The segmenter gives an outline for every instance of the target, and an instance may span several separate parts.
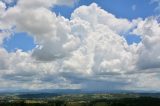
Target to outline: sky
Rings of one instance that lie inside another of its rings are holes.
[[[0,91],[19,90],[63,89],[106,90],[129,90],[152,91],[160,91],[160,21],[160,0],[33,0],[0,0],[0,82],[2,82],[0,86]]]

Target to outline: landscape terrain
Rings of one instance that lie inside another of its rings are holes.
[[[68,93],[65,91],[61,91],[63,92],[53,93],[49,92],[45,93],[35,92],[28,92],[10,93],[1,93],[0,96],[0,106],[160,106],[160,94],[158,93],[125,93],[119,92],[121,93],[115,93],[89,92],[83,92],[81,93],[77,91],[71,91]]]

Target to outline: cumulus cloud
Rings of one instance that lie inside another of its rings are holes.
[[[1,20],[2,17],[5,11],[6,5],[5,5],[6,4],[0,1],[0,20]],[[2,22],[0,21],[0,30],[2,29]],[[1,31],[0,31],[1,32]]]
[[[142,44],[138,53],[139,55],[138,66],[142,69],[146,69],[151,68],[149,69],[156,68],[160,68],[160,58],[159,60],[160,53],[159,48],[160,50],[160,44],[159,42],[160,38],[159,33],[160,35],[160,25],[156,19],[157,18],[150,17],[152,18],[146,19],[145,20],[140,22],[137,27],[133,32],[134,32],[134,34],[140,35],[142,38]]]
[[[97,9],[97,4],[94,3],[92,4],[88,7],[86,6],[82,6],[75,10],[71,17],[72,19],[76,18],[80,18],[82,20],[88,21],[91,25],[92,23],[94,28],[95,24],[100,24],[108,26],[109,28],[118,33],[128,31],[132,26],[132,24],[126,19],[120,19],[116,18],[113,14],[109,13],[106,11],[102,9],[101,10],[99,6]]]
[[[75,88],[79,85],[75,86],[77,84],[71,84],[70,81],[66,80],[66,79],[59,75],[60,65],[58,62],[54,62],[44,63],[35,61],[31,56],[31,53],[29,52],[27,53],[20,50],[18,50],[14,53],[9,53],[5,50],[3,48],[0,52],[1,56],[0,54],[1,61],[0,59],[0,65],[1,75],[0,80],[4,82],[3,84],[2,82],[1,88],[8,88],[8,86],[15,88],[19,87],[21,89],[36,89],[40,87],[40,89],[49,89],[53,88],[55,89],[60,87],[63,86],[63,88],[70,88],[72,85],[74,89]],[[15,84],[10,84],[13,83]]]
[[[8,54],[7,56],[7,52],[3,49],[0,49],[0,59],[1,57],[0,64],[0,70],[4,70],[8,68],[9,64],[7,60]]]
[[[4,12],[6,7],[6,5],[2,2],[0,0],[0,11],[1,15],[0,13],[1,16],[2,12]]]
[[[77,4],[78,0],[44,0],[46,1],[42,0],[36,0],[32,1],[20,0],[2,0],[3,2],[9,5],[12,4],[17,3],[20,7],[25,8],[29,8],[27,9],[31,8],[31,9],[35,8],[44,7],[48,8],[53,6],[56,5],[64,5],[73,6],[76,2]]]
[[[27,89],[66,88],[80,88],[85,89],[89,86],[95,89],[107,88],[120,89],[131,89],[132,86],[138,89],[149,87],[148,84],[153,81],[159,82],[157,77],[159,69],[160,59],[159,45],[160,35],[159,37],[160,26],[156,18],[138,19],[131,21],[126,19],[118,18],[114,15],[102,9],[96,4],[94,3],[88,6],[81,6],[74,11],[71,16],[71,19],[67,19],[62,16],[58,16],[48,8],[54,5],[73,5],[75,1],[69,0],[62,2],[65,0],[49,0],[45,1],[41,0],[30,1],[24,0],[19,0],[17,5],[6,10],[4,10],[6,4],[2,3],[0,5],[0,11],[4,11],[1,18],[0,25],[1,29],[10,29],[14,26],[14,31],[28,33],[33,37],[36,44],[37,44],[36,48],[27,52],[22,52],[21,50],[11,53],[7,52],[2,46],[0,49],[0,70],[2,70],[0,76],[0,81],[3,81],[0,88],[7,88],[7,87]],[[143,41],[137,44],[128,45],[124,35],[127,33],[132,33],[141,37]],[[155,77],[151,80],[142,80],[148,76]],[[6,36],[3,30],[3,37],[0,36],[1,43]],[[151,89],[158,88],[154,84]],[[154,75],[150,75],[149,73],[154,73]],[[99,85],[96,88],[95,85]]]

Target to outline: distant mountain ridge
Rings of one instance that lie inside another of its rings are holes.
[[[5,92],[0,91],[0,95],[17,95],[21,97],[32,97],[30,96],[39,97],[45,97],[49,96],[48,97],[61,95],[64,94],[99,94],[103,93],[102,94],[106,93],[107,95],[107,93],[116,94],[137,94],[141,96],[157,97],[159,97],[160,99],[160,92],[150,91],[138,91],[122,90],[98,90],[100,91],[96,90],[91,90],[75,89],[44,89],[40,90],[19,90],[13,91],[15,90],[9,91],[3,91]]]

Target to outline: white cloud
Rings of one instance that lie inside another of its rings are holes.
[[[0,0],[0,13],[4,12],[6,7],[6,5],[2,2]]]
[[[10,36],[10,32],[6,31],[2,32],[4,31],[0,32],[0,48],[2,46],[4,39]]]
[[[12,4],[17,3],[17,5],[18,5],[22,8],[30,9],[42,7],[48,8],[53,6],[56,5],[62,5],[73,6],[76,2],[77,4],[78,0],[44,0],[46,1],[42,0],[33,0],[35,1],[31,0],[1,0],[5,3],[8,4]]]
[[[5,11],[6,5],[2,2],[0,0],[0,21],[2,17]],[[2,26],[1,23],[1,21],[0,23],[0,30]]]
[[[141,36],[142,40],[142,44],[139,51],[138,52],[139,56],[138,65],[141,69],[145,69],[160,68],[160,61],[158,57],[160,56],[160,48],[159,44],[160,46],[159,40],[160,42],[160,24],[158,23],[156,18],[152,17],[151,17],[147,19],[144,19],[146,20],[140,22],[137,27],[133,32],[133,33]]]
[[[71,4],[75,2],[70,0],[65,3],[61,1],[51,0],[44,1],[40,0],[32,1],[20,0],[15,7],[11,7],[3,13],[0,24],[3,30],[15,26],[15,31],[29,33],[34,39],[37,45],[37,47],[28,52],[22,52],[20,49],[13,53],[9,53],[1,47],[0,52],[0,70],[2,70],[0,76],[0,81],[3,81],[0,88],[5,88],[9,87],[25,89],[26,88],[30,89],[56,88],[87,88],[87,84],[95,89],[105,88],[106,84],[107,85],[114,89],[131,89],[132,86],[136,89],[140,89],[146,87],[150,90],[149,84],[153,81],[159,81],[157,76],[160,62],[159,56],[159,42],[160,38],[159,33],[159,25],[155,18],[148,18],[144,20],[138,19],[131,21],[126,19],[118,18],[112,14],[100,8],[94,3],[88,6],[82,6],[76,9],[72,14],[70,20],[65,18],[62,16],[55,16],[57,15],[48,8],[54,4]],[[123,35],[124,33],[128,33],[131,29],[133,33],[141,36],[142,40],[139,44],[128,45]],[[150,77],[157,77],[145,82],[141,77],[145,79],[148,74],[152,72],[152,68],[155,74]],[[158,85],[153,85],[150,89],[156,88],[156,90]],[[5,37],[0,37],[0,41],[3,42]]]
[[[93,24],[93,28],[95,24],[102,24],[107,26],[118,33],[127,31],[132,27],[133,27],[131,23],[126,19],[120,19],[116,18],[113,14],[109,13],[106,11],[102,9],[101,10],[99,6],[97,9],[97,4],[94,3],[92,4],[88,7],[86,6],[82,6],[75,10],[74,13],[72,13],[71,19],[79,18],[83,20],[87,21],[91,24]]]
[[[1,69],[0,76],[0,80],[3,81],[0,88],[6,88],[7,90],[8,86],[9,86],[14,89],[14,88],[19,89],[48,89],[55,88],[55,89],[60,87],[67,88],[71,88],[69,87],[75,88],[80,85],[72,84],[62,76],[59,75],[60,65],[58,62],[50,62],[48,63],[35,61],[31,56],[31,53],[29,52],[27,53],[20,50],[18,50],[14,53],[9,53],[3,49],[1,50],[0,51],[0,64],[0,71]]]
[[[3,49],[0,49],[0,70],[4,70],[8,68],[9,64],[8,59],[7,61],[8,56],[7,52]]]

